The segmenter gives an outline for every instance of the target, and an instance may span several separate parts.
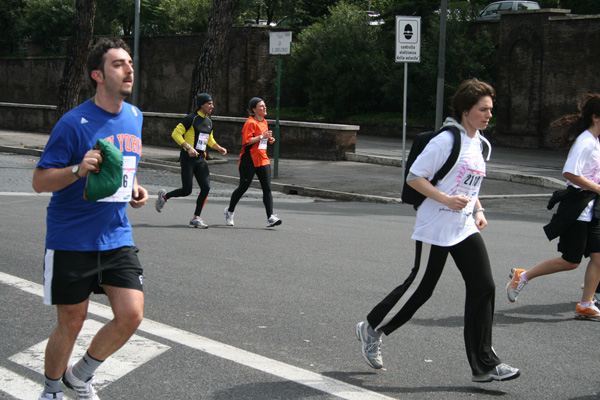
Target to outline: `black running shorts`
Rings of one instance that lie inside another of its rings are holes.
[[[91,293],[103,294],[102,284],[116,287],[143,290],[143,271],[137,255],[139,250],[135,247],[128,246],[106,251],[96,251],[86,252],[53,250],[47,249],[44,261],[44,304],[50,305],[63,304],[77,304],[86,300]]]
[[[577,264],[581,263],[582,257],[589,257],[590,254],[600,252],[600,221],[594,218],[591,222],[577,221],[570,226],[566,231],[561,234],[558,245],[558,251],[562,253],[562,258],[569,262]]]

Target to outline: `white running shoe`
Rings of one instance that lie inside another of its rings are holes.
[[[504,381],[514,379],[520,376],[520,372],[519,369],[510,366],[502,362],[487,373],[479,375],[475,375],[471,378],[473,382],[482,382],[500,381]]]
[[[92,385],[93,380],[93,376],[85,382],[79,379],[73,375],[72,371],[73,365],[69,364],[62,380],[65,385],[76,392],[78,400],[99,400]]]
[[[63,392],[51,393],[47,393],[43,391],[42,391],[39,396],[38,400],[57,399],[63,399]]]
[[[268,219],[267,223],[267,227],[274,227],[282,224],[282,220],[276,215],[271,215]]]
[[[375,369],[380,369],[383,367],[381,351],[382,340],[381,336],[377,337],[369,333],[368,328],[369,326],[367,322],[359,322],[356,327],[356,337],[361,343],[362,354],[365,361],[368,365]]]
[[[158,196],[155,203],[155,208],[157,212],[161,212],[163,208],[167,201],[166,197],[165,199],[166,192],[167,194],[166,190],[163,189],[159,191]]]
[[[234,212],[232,212],[228,211],[228,207],[227,206],[224,210],[225,220],[226,225],[229,226],[234,226],[234,219],[233,221],[234,216]]]
[[[199,216],[195,216],[191,221],[190,219],[189,227],[206,229],[208,226]]]

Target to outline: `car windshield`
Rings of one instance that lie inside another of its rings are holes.
[[[540,8],[538,4],[533,2],[519,2],[518,4],[518,8],[519,10],[538,9]]]

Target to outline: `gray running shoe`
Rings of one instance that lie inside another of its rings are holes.
[[[199,216],[195,216],[191,221],[190,219],[189,227],[196,228],[200,228],[204,229],[208,228],[208,226]]]
[[[600,304],[600,293],[594,293],[593,301],[598,304]]]
[[[62,380],[65,385],[69,388],[74,390],[77,395],[77,399],[82,400],[99,400],[92,385],[93,380],[93,376],[85,382],[75,377],[72,372],[73,365],[69,365],[64,375]]]
[[[473,382],[490,382],[494,380],[498,381],[502,381],[514,379],[520,376],[520,370],[516,368],[511,367],[506,364],[502,363],[494,367],[490,372],[483,374],[479,375],[475,375],[471,378]]]
[[[520,269],[512,268],[509,276],[511,279],[507,285],[506,288],[507,295],[509,302],[515,302],[520,292],[527,283],[520,277],[521,273],[525,272],[525,269]]]
[[[234,222],[233,220],[234,216],[234,212],[232,212],[228,211],[228,207],[227,206],[224,210],[225,220],[226,225],[229,226],[234,226]]]
[[[42,391],[39,396],[38,400],[55,399],[63,399],[63,392],[51,393],[46,393],[43,391]]]
[[[282,220],[276,215],[272,215],[268,218],[267,227],[274,227],[282,224]]]
[[[164,196],[166,195],[167,191],[163,189],[159,191],[158,196],[155,203],[155,208],[157,212],[161,212],[163,208],[167,201],[167,200]]]
[[[380,369],[383,367],[381,351],[382,339],[383,338],[372,335],[368,332],[368,322],[359,322],[356,327],[356,335],[361,344],[362,354],[364,359],[368,365],[375,369]]]

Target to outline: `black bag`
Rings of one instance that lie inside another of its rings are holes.
[[[426,197],[407,184],[407,177],[411,167],[416,159],[430,141],[433,138],[443,131],[450,130],[454,136],[454,143],[450,155],[444,164],[430,182],[434,185],[449,172],[456,162],[460,153],[461,145],[461,140],[460,131],[457,126],[450,125],[448,126],[443,126],[440,130],[424,132],[417,135],[413,142],[405,165],[404,176],[404,180],[401,197],[403,203],[413,205],[416,211]]]

